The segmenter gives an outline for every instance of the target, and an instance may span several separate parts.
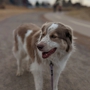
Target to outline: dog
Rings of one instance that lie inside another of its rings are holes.
[[[20,26],[15,30],[14,31],[14,40],[13,53],[15,57],[17,60],[17,74],[15,75],[19,76],[23,74],[23,71],[22,64],[24,60],[27,61],[27,65],[26,69],[29,70],[30,70],[34,77],[35,85],[36,90],[42,90],[43,86],[43,73],[50,72],[49,70],[50,66],[49,66],[51,61],[52,62],[54,66],[53,67],[54,75],[53,86],[53,90],[58,90],[58,84],[59,78],[61,73],[65,67],[68,60],[74,50],[74,44],[73,31],[70,27],[59,22],[51,22],[43,24],[41,28],[34,24],[24,24]]]

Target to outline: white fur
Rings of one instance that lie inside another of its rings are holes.
[[[27,47],[26,43],[27,45],[26,41],[27,37],[33,32],[32,30],[28,30],[26,34],[25,33],[24,44],[23,46],[27,54],[28,52],[27,53],[27,49],[26,45]]]
[[[42,38],[42,40],[37,44],[41,43],[45,42],[43,43],[46,44],[44,48],[45,48],[44,51],[46,52],[50,50],[56,46],[57,48],[58,46],[58,44],[50,40],[49,34],[46,35],[46,36]]]
[[[41,40],[41,42],[39,38],[38,43],[39,44],[40,43],[44,43],[45,44],[44,51],[47,52],[52,49],[52,48],[57,47],[60,45],[58,44],[55,42],[54,42],[50,39],[50,35],[48,34],[51,34],[53,30],[57,28],[59,26],[56,24],[52,24],[49,28],[48,31],[49,31],[47,35],[46,33],[46,37],[45,35]],[[40,35],[40,39],[42,34],[42,32]],[[53,26],[55,25],[55,27]]]
[[[38,64],[37,62],[37,58],[35,54],[35,59],[34,63],[31,64],[30,70],[32,73],[34,77],[35,85],[36,90],[42,90],[43,86],[43,73],[42,75],[43,71],[42,73],[43,69],[43,68],[42,64]]]
[[[26,61],[27,59],[27,71],[31,70],[30,69],[30,59],[31,59],[28,53],[27,48],[27,44],[26,40],[27,42],[27,37],[30,36],[33,31],[32,30],[28,30],[26,34],[25,35],[23,47],[27,55],[25,59]]]
[[[25,33],[25,37],[28,37],[32,32],[32,30],[28,30],[26,34]]]
[[[38,53],[40,57],[40,59],[41,57],[43,61],[42,62],[42,67],[40,68],[43,68],[45,72],[48,71],[46,72],[50,72],[50,66],[49,68],[50,61],[52,61],[54,65],[53,69],[54,67],[54,79],[53,88],[54,90],[58,90],[58,83],[61,72],[62,72],[66,65],[67,61],[69,58],[72,52],[72,51],[68,53],[64,50],[62,48],[60,44],[60,43],[53,42],[50,38],[50,35],[48,34],[50,34],[55,30],[58,28],[58,24],[52,24],[48,29],[47,34],[40,40],[42,41],[38,41],[38,45],[39,44],[41,43],[45,45],[43,49],[44,52],[47,52],[53,48],[58,47],[57,51],[52,55],[47,58],[48,59],[43,60],[42,55],[40,51],[38,51]],[[56,54],[58,53],[56,52],[60,52],[60,56]],[[34,82],[37,83],[38,83],[38,79],[37,81]],[[73,49],[73,42],[71,46],[72,46]],[[37,86],[36,88],[40,87],[41,86]],[[37,72],[36,75],[37,76],[38,76]],[[62,39],[61,42],[63,42]]]
[[[23,44],[20,36],[18,35],[17,34],[18,46],[19,51],[15,52],[13,52],[15,57],[16,57],[17,61],[17,76],[18,76],[22,75],[23,71],[22,66],[22,59],[25,59],[21,57],[25,54],[23,47]]]
[[[58,28],[58,24],[54,24],[54,22],[48,29],[48,31],[53,31],[57,29]]]
[[[18,49],[20,49],[16,52],[13,51],[13,53],[15,57],[17,60],[17,74],[15,75],[19,76],[23,74],[23,69],[22,64],[23,62],[21,61],[27,60],[27,70],[29,70],[29,62],[30,56],[26,54],[29,54],[27,53],[26,42],[27,37],[32,33],[32,30],[28,30],[26,34],[25,33],[24,45],[23,43],[20,36],[18,35],[17,34],[18,45]],[[14,48],[13,47],[13,49],[14,49]]]
[[[48,33],[45,37],[44,36],[40,42],[40,40],[40,38],[38,42],[40,43],[37,44],[42,43],[44,42],[45,46],[44,52],[45,51],[46,52],[50,50],[55,47],[56,47],[60,46],[55,42],[53,42],[50,38],[49,34],[58,28],[58,24],[54,24],[54,22],[48,29],[47,33],[48,31]],[[42,31],[41,33],[40,37],[41,39]]]
[[[49,58],[45,60],[43,60],[42,64],[39,65],[39,68],[37,65],[39,64],[36,62],[33,63],[33,67],[31,69],[33,70],[34,68],[35,73],[32,74],[34,74],[34,78],[37,77],[37,79],[35,81],[36,85],[37,83],[38,85],[36,88],[36,90],[41,90],[42,86],[39,84],[38,83],[38,82],[42,82],[43,80],[42,75],[44,74],[41,73],[40,75],[40,71],[41,72],[45,73],[44,72],[49,74],[50,76],[50,66],[49,65],[51,60],[53,62],[54,66],[53,68],[55,69],[53,70],[54,72],[53,76],[54,74],[53,78],[54,76],[53,85],[53,90],[58,90],[58,84],[59,78],[61,73],[65,67],[68,59],[69,58],[71,53],[70,53],[68,54],[63,57],[58,57],[57,54],[55,54]],[[60,53],[63,54],[64,56],[64,53]],[[36,72],[35,70],[36,68]],[[39,51],[39,53],[40,53],[40,52]],[[40,70],[37,70],[38,69]],[[42,71],[42,69],[43,69],[43,70]],[[38,75],[38,73],[39,73],[39,74]],[[40,76],[40,79],[39,77]],[[38,88],[40,89],[37,89]]]
[[[31,71],[34,77],[35,85],[36,90],[42,90],[43,86],[43,78],[42,69],[42,65],[40,65],[35,61],[31,66]]]

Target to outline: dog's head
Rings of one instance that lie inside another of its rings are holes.
[[[72,36],[73,34],[71,28],[70,28],[67,26],[60,23],[47,23],[43,25],[41,29],[41,32],[37,46],[37,48],[38,48],[41,53],[42,51],[42,58],[44,58],[44,59],[49,57],[53,54],[57,53],[61,51],[63,51],[67,53],[71,51],[72,49],[72,44],[73,40]]]

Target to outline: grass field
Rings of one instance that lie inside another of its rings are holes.
[[[90,21],[90,8],[83,8],[79,9],[73,9],[67,13],[67,14],[76,18],[82,19]]]
[[[0,20],[2,20],[11,16],[19,14],[28,12],[32,12],[33,11],[24,7],[18,7],[10,5],[8,6],[9,5],[5,5],[5,9],[0,9]]]
[[[11,16],[19,14],[31,12],[40,11],[51,11],[51,9],[39,8],[29,9],[25,7],[20,7],[9,5],[5,5],[5,9],[0,9],[0,20],[2,20]]]

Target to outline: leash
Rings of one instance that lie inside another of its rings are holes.
[[[53,66],[54,66],[52,62],[50,62],[50,66],[51,76],[51,90],[53,90]]]

